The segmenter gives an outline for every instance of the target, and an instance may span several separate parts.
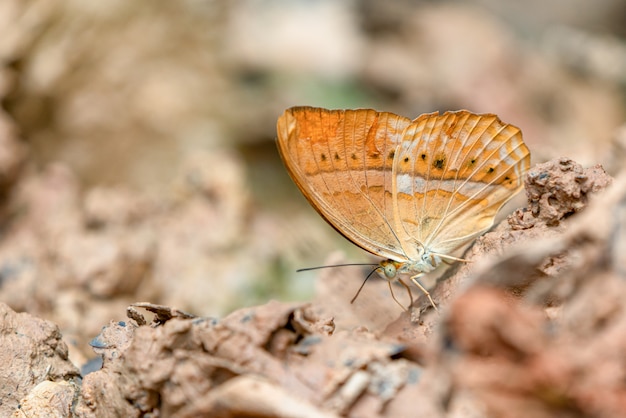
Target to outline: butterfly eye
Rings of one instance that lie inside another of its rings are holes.
[[[396,276],[397,271],[395,265],[392,263],[386,263],[383,267],[383,271],[386,278],[389,279],[394,279]]]

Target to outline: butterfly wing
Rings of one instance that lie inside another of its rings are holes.
[[[357,245],[377,255],[399,261],[407,260],[401,249],[400,244],[389,221],[393,213],[392,194],[392,167],[396,148],[401,140],[404,129],[411,124],[411,120],[391,113],[379,112],[369,109],[345,110],[332,110],[308,107],[297,107],[286,110],[277,123],[278,149],[291,176],[302,192],[317,211],[340,233]]]
[[[396,197],[396,228],[404,247],[417,240],[432,252],[445,255],[462,246],[492,226],[496,215],[501,206],[522,188],[522,175],[529,169],[530,153],[522,139],[521,131],[512,125],[502,123],[496,115],[488,114],[479,115],[466,111],[453,112],[425,114],[417,118],[405,131],[395,160],[393,193]]]

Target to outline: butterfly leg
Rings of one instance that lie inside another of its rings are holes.
[[[435,303],[430,294],[419,281],[419,277],[423,276],[423,272],[419,274],[415,275],[410,278],[413,283],[425,294],[433,308],[435,309],[435,311],[439,312],[437,307]]]
[[[408,311],[408,309],[403,306],[396,298],[392,288],[391,281],[388,281],[388,284],[391,295],[393,299],[404,311]],[[413,300],[409,288],[409,294],[411,298],[411,305]],[[401,282],[404,286],[408,288],[406,284],[402,282]]]
[[[411,290],[409,285],[405,283],[402,279],[398,278],[398,282],[406,289],[409,295],[410,299],[410,303],[409,307],[412,305],[414,300],[412,294]],[[407,309],[404,310],[407,311]]]
[[[448,264],[449,265],[454,263],[452,262],[470,262],[470,260],[465,259],[451,256],[447,255],[440,254],[438,255],[444,263]]]

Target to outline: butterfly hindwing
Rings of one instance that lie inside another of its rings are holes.
[[[420,242],[432,252],[448,254],[490,227],[500,207],[522,187],[522,175],[529,167],[529,152],[522,140],[520,130],[512,125],[504,124],[493,114],[477,115],[467,111],[426,114],[419,117],[407,128],[403,137],[396,169],[396,191],[401,219],[402,234]]]

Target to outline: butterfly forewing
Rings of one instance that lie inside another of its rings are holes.
[[[522,187],[522,175],[529,167],[529,152],[522,140],[519,129],[511,125],[504,124],[493,114],[478,115],[465,111],[426,114],[419,117],[407,128],[403,137],[395,169],[399,220],[404,246],[409,245],[411,237],[435,253],[448,254],[490,227],[499,208]]]
[[[279,119],[277,125],[279,150],[293,179],[310,202],[331,225],[354,243],[375,254],[400,261],[407,259],[401,248],[393,227],[392,169],[397,146],[400,142],[404,129],[412,122],[408,119],[390,113],[378,112],[370,109],[348,110],[330,110],[306,107],[289,108]]]

